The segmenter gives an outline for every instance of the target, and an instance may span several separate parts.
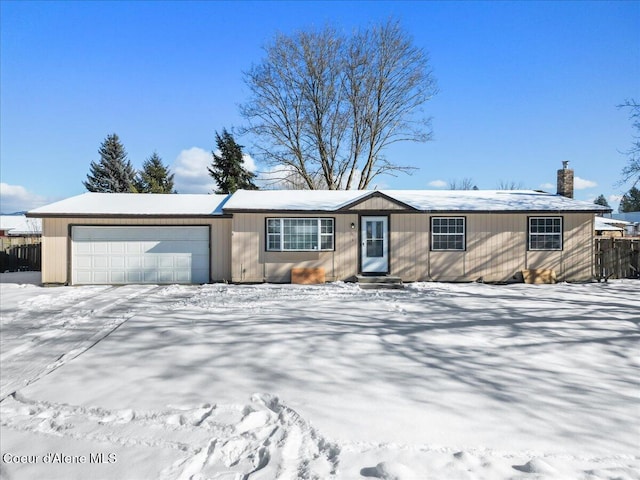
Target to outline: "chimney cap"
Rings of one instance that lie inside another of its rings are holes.
[[[567,160],[563,161],[562,160],[563,168],[564,169],[568,169],[568,167],[569,161]]]

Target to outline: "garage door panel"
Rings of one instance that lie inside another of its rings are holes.
[[[158,256],[157,258],[157,262],[158,268],[163,269],[172,269],[174,266],[174,260],[172,256]]]
[[[122,242],[114,242],[110,243],[110,253],[113,254],[124,254],[125,252],[126,246],[125,248],[126,243]]]
[[[142,257],[129,255],[130,256],[125,257],[125,263],[127,270],[140,269],[143,267],[143,261]]]
[[[112,270],[110,272],[110,283],[118,284],[122,284],[126,283],[125,281],[126,277],[124,271],[120,271]]]
[[[96,269],[107,269],[108,267],[109,261],[109,257],[107,256],[100,255],[98,256],[94,256],[93,259],[93,268]]]
[[[100,284],[149,283],[205,283],[209,281],[209,227],[176,226],[160,227],[142,227],[138,226],[126,227],[89,227],[73,226],[72,231],[72,283],[77,284]]]
[[[142,283],[143,279],[142,272],[138,270],[134,271],[129,270],[127,271],[126,272],[126,282],[124,283]]]
[[[143,283],[158,283],[158,272],[155,270],[145,270],[143,273]]]
[[[181,255],[175,257],[175,268],[180,269],[190,269],[191,265],[191,259],[189,256]]]
[[[125,252],[130,255],[139,254],[143,253],[142,245],[136,242],[126,242],[125,245]]]
[[[104,254],[108,253],[109,250],[108,245],[106,242],[96,242],[92,244],[92,252],[90,253],[97,254]]]
[[[89,283],[106,284],[111,283],[108,273],[105,271],[96,271],[91,275],[91,279],[92,279]]]
[[[124,271],[125,265],[125,260],[124,256],[112,256],[109,258],[110,262],[110,268],[113,269],[123,269]]]

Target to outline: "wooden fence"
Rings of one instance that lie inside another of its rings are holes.
[[[610,278],[640,278],[640,238],[613,238],[597,237],[595,240],[595,275],[598,280],[606,280]]]
[[[0,272],[13,271],[29,271],[27,270],[37,271],[41,270],[41,243],[15,245],[7,247],[0,252]]]

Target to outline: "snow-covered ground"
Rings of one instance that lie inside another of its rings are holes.
[[[464,479],[640,479],[640,282],[628,280],[600,284],[508,285],[415,283],[402,290],[374,291],[340,283],[321,286],[253,285],[78,287],[43,288],[32,284],[8,283],[0,273],[1,316],[0,363],[0,476],[4,479],[301,479],[305,478]]]

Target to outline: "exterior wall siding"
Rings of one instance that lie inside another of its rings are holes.
[[[473,281],[500,282],[513,280],[520,270],[527,268],[554,269],[560,281],[586,281],[593,277],[593,213],[548,214],[563,217],[563,251],[527,251],[528,213],[492,213],[452,214],[446,216],[464,216],[466,220],[466,249],[462,251],[431,251],[430,227],[431,217],[440,215],[373,210],[379,204],[368,204],[366,210],[345,213],[297,214],[235,213],[232,218],[121,218],[44,218],[42,242],[42,283],[69,283],[69,225],[211,225],[211,280],[241,282],[290,282],[290,270],[295,267],[324,267],[327,281],[346,280],[360,272],[360,215],[385,214],[389,216],[389,261],[390,275],[401,277],[405,281]],[[305,218],[334,218],[335,247],[334,251],[300,252],[266,252],[266,219],[270,217]],[[390,202],[382,198],[373,198],[372,201]]]
[[[290,282],[290,272],[293,267],[324,268],[327,281],[343,280],[358,273],[358,244],[359,238],[357,214],[269,214],[237,213],[233,215],[232,270],[232,282],[266,282],[283,283]],[[334,251],[285,252],[266,251],[266,218],[334,218]],[[351,222],[356,226],[351,229]]]
[[[399,211],[404,210],[404,207],[385,198],[381,197],[372,197],[360,203],[358,203],[350,207],[350,210],[357,211]]]
[[[70,246],[69,229],[70,225],[113,225],[151,226],[212,225],[210,232],[211,260],[210,273],[212,281],[231,281],[231,218],[225,218],[110,218],[89,218],[43,218],[42,255],[42,283],[47,284],[63,284],[70,283],[69,272],[69,254]]]
[[[470,281],[505,282],[517,279],[521,270],[529,268],[554,269],[560,281],[584,281],[592,278],[593,246],[593,215],[589,213],[549,214],[563,217],[563,251],[528,251],[528,213],[496,213],[450,214],[446,216],[464,216],[466,220],[466,247],[464,251],[431,251],[430,226],[432,217],[444,216],[418,213],[398,213],[387,211],[389,218],[390,275],[400,277],[405,281]],[[233,282],[290,282],[290,269],[296,267],[323,267],[328,281],[344,280],[359,274],[359,216],[372,214],[374,205],[367,205],[367,209],[357,213],[317,214],[234,214],[232,256],[233,260],[232,277]],[[335,252],[266,252],[265,223],[268,217],[335,217]],[[372,200],[387,201],[381,197]],[[351,229],[352,222],[357,228]]]

